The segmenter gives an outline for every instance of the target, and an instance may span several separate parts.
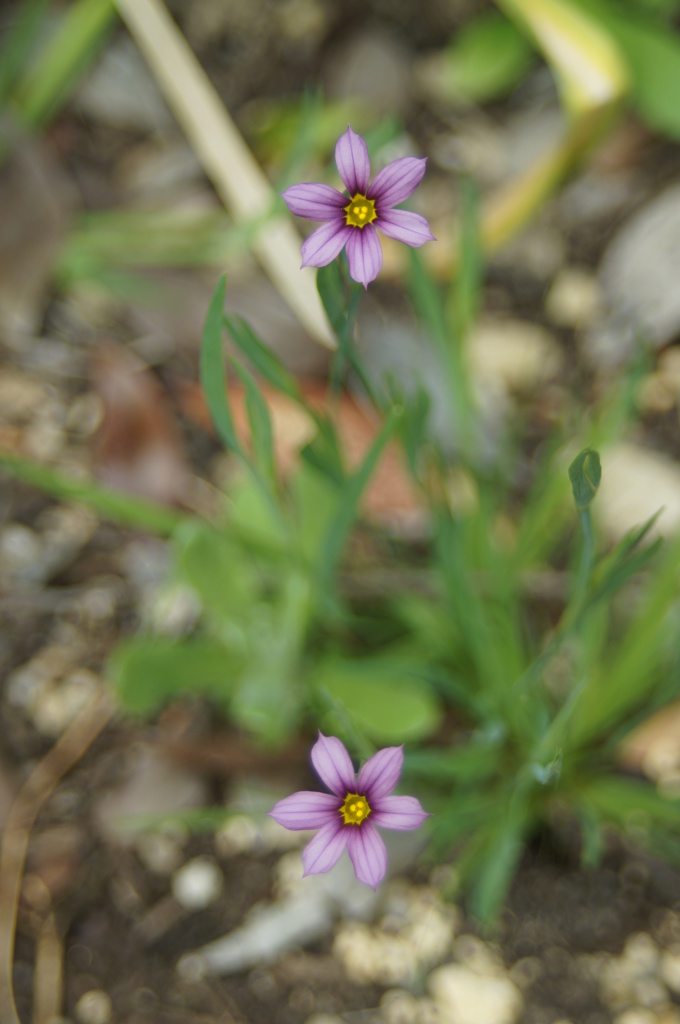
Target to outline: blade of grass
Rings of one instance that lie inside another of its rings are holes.
[[[144,499],[113,490],[93,482],[76,478],[59,471],[13,455],[0,454],[0,468],[18,479],[30,484],[63,501],[80,502],[89,506],[101,515],[121,524],[138,528],[164,536],[170,535],[188,517],[181,512]]]
[[[222,442],[227,448],[245,457],[235,430],[231,410],[227,400],[226,377],[222,338],[223,312],[226,290],[226,277],[222,275],[211,301],[203,330],[200,360],[200,381],[206,399],[213,423]]]
[[[0,106],[4,105],[35,40],[48,4],[48,0],[24,0],[20,7],[13,24],[7,33],[0,54]]]
[[[32,67],[18,84],[15,93],[15,99],[22,116],[33,126],[43,126],[59,108],[98,52],[116,20],[116,12],[113,0],[76,0],[67,10],[62,18],[58,29],[39,55]]]
[[[300,270],[300,239],[287,216],[275,214],[278,199],[269,182],[249,150],[217,94],[161,0],[115,0],[118,9],[141,50],[201,163],[223,201],[237,222],[271,213],[253,244],[253,251],[284,299],[302,324],[315,340],[327,347],[335,348],[335,341],[316,291],[314,272],[310,269]]]
[[[321,594],[325,594],[330,587],[333,574],[339,561],[344,543],[358,513],[358,508],[361,497],[374,472],[386,445],[396,432],[401,414],[400,410],[394,409],[386,419],[382,427],[370,447],[360,467],[345,481],[342,501],[333,520],[322,548],[319,563],[319,582]]]

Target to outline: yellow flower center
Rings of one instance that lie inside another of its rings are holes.
[[[374,201],[359,193],[357,193],[350,201],[344,209],[346,216],[346,225],[362,228],[376,219],[375,205]]]
[[[346,797],[345,801],[339,811],[343,818],[344,824],[360,826],[372,811],[365,797],[355,793],[349,793]]]

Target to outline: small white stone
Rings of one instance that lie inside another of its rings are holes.
[[[32,716],[35,726],[43,735],[58,736],[71,723],[92,697],[100,684],[97,676],[88,669],[82,668],[72,673],[60,683],[55,683],[47,687],[33,707]]]
[[[215,846],[218,854],[223,857],[228,857],[250,852],[257,846],[260,839],[259,831],[253,820],[245,815],[235,815],[226,820],[219,828],[215,835]]]
[[[658,1019],[655,1013],[650,1009],[639,1007],[634,1007],[627,1010],[615,1018],[614,1024],[658,1024]]]
[[[197,857],[190,861],[175,873],[172,882],[172,891],[175,898],[185,909],[194,911],[205,909],[217,899],[223,886],[223,876],[217,864],[211,859],[207,857]]]
[[[384,994],[380,1002],[381,1014],[388,1024],[414,1024],[418,1017],[419,1006],[416,997],[409,991],[402,989],[391,989]]]
[[[95,989],[87,992],[79,999],[75,1007],[75,1016],[79,1024],[107,1024],[112,1019],[113,1009],[110,998],[105,991]]]
[[[137,851],[140,858],[147,868],[154,873],[160,875],[170,875],[179,868],[183,859],[183,854],[181,849],[172,837],[162,833],[150,832],[141,835],[137,841]]]
[[[10,523],[0,531],[0,563],[10,571],[27,567],[35,563],[42,553],[43,545],[38,535],[31,528],[18,523]]]
[[[646,933],[637,933],[629,938],[624,946],[623,956],[632,966],[637,976],[653,974],[659,962],[659,949],[651,936]]]
[[[597,279],[589,270],[574,266],[562,268],[555,279],[546,298],[545,307],[547,316],[555,325],[573,328],[583,328],[590,327],[604,314],[604,299],[601,287]]]
[[[660,967],[660,974],[662,979],[671,992],[675,994],[680,994],[680,947],[676,947],[667,951],[662,955]]]
[[[511,1024],[518,1020],[523,1008],[523,999],[517,987],[505,976],[481,975],[465,966],[458,964],[448,964],[436,969],[428,978],[428,986],[445,1022],[449,1024]]]
[[[481,320],[472,331],[469,341],[469,356],[472,368],[481,388],[506,391],[525,391],[533,389],[555,377],[562,367],[564,359],[562,350],[553,336],[544,328],[531,322],[488,317]]]

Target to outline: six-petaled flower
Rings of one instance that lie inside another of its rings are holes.
[[[383,257],[381,244],[375,229],[412,247],[418,247],[433,239],[427,219],[415,213],[394,208],[412,195],[425,174],[426,158],[405,157],[395,160],[383,169],[370,182],[370,164],[365,140],[349,128],[336,143],[335,156],[338,171],[348,194],[322,183],[304,183],[292,186],[283,193],[283,197],[292,213],[308,219],[325,222],[302,245],[302,266],[322,267],[333,261],[346,246],[350,276],[365,287],[376,278],[382,266]]]
[[[396,830],[412,830],[421,826],[428,815],[415,797],[391,795],[399,780],[403,763],[403,747],[384,748],[367,760],[356,777],[349,754],[339,739],[320,734],[311,752],[312,763],[321,779],[331,792],[300,791],[279,801],[269,813],[278,823],[291,830],[319,829],[317,833],[303,851],[304,875],[326,872],[332,868],[346,847],[358,879],[375,888],[385,875],[387,864],[387,855],[384,843],[375,826]]]

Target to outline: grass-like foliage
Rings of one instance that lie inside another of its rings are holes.
[[[427,398],[421,388],[408,395],[394,383],[369,380],[353,345],[353,314],[359,293],[337,263],[319,271],[319,289],[339,339],[327,413],[309,408],[296,381],[245,322],[224,313],[225,281],[215,291],[203,336],[201,379],[216,431],[243,467],[225,503],[224,522],[185,521],[174,533],[175,579],[194,588],[204,610],[192,635],[173,640],[146,635],[125,643],[111,663],[122,696],[129,708],[146,714],[177,695],[203,693],[219,703],[233,722],[267,745],[283,744],[304,726],[340,735],[357,757],[369,756],[377,745],[407,743],[406,775],[432,814],[430,851],[435,858],[455,857],[475,914],[488,921],[498,913],[527,838],[562,810],[582,826],[584,860],[596,860],[606,825],[633,826],[665,855],[679,854],[680,804],[616,771],[617,746],[630,728],[677,694],[679,542],[649,541],[651,522],[633,529],[613,550],[600,553],[590,515],[603,471],[597,450],[589,446],[569,461],[567,444],[551,442],[530,473],[519,474],[521,445],[503,445],[495,462],[486,453],[461,350],[478,302],[480,273],[471,230],[463,263],[478,270],[462,275],[450,295],[444,295],[414,258],[411,290],[449,381],[457,451],[444,455],[429,429]],[[431,538],[426,551],[395,543],[380,565],[390,582],[358,586],[347,545],[361,519],[361,500],[388,444],[399,444],[429,517]],[[360,465],[349,468],[333,413],[333,390],[347,369],[364,381],[381,423]],[[276,461],[274,432],[261,381],[299,407],[314,428],[284,481]],[[232,373],[242,381],[251,434],[247,447],[235,427],[226,380]],[[465,474],[471,496],[460,511],[449,496],[451,473]],[[605,436],[620,421],[610,405],[583,440]],[[552,581],[549,601],[542,595],[541,580]],[[225,334],[236,353],[224,361]]]

